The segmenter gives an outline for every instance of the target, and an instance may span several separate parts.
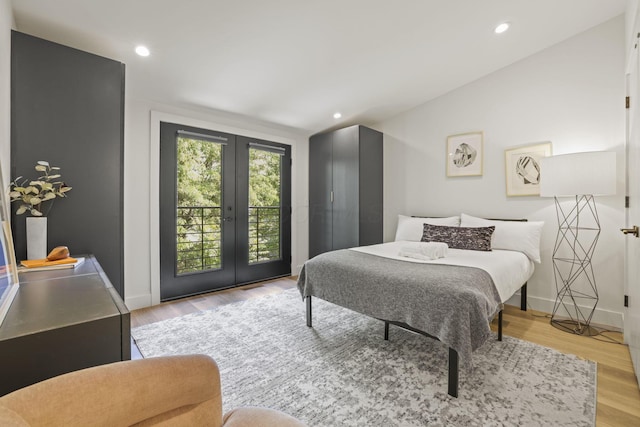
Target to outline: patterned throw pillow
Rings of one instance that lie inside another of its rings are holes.
[[[480,227],[463,227],[437,226],[424,223],[423,230],[422,242],[443,242],[448,244],[449,248],[460,249],[483,251],[491,251],[491,241],[492,235],[496,226]]]

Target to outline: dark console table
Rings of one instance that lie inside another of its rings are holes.
[[[130,314],[119,295],[94,257],[87,254],[84,262],[75,268],[47,271],[21,273],[19,290],[0,328],[0,396],[20,388],[65,373],[93,366],[131,359]]]

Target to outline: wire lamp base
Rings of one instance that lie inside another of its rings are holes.
[[[561,320],[551,318],[551,325],[560,330],[578,335],[589,336],[595,336],[600,334],[599,330],[589,325],[581,324],[572,320],[568,319]]]
[[[557,198],[555,198],[556,209],[559,227],[553,253],[553,261],[554,273],[557,295],[550,323],[555,327],[566,332],[588,336],[599,335],[598,331],[590,325],[599,298],[594,274],[591,261],[601,229],[594,199],[592,195],[576,196],[575,204],[567,211],[563,210]]]

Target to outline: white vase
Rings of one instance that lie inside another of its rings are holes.
[[[27,217],[26,220],[27,254],[27,259],[31,260],[36,259],[42,259],[47,257],[47,217]]]

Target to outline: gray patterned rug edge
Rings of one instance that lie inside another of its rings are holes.
[[[447,395],[447,348],[440,342],[392,327],[389,341],[384,341],[382,322],[320,300],[314,299],[314,328],[306,327],[304,305],[296,289],[134,328],[132,333],[144,357],[200,353],[213,357],[221,369],[224,410],[247,405],[275,408],[293,415],[313,426],[484,426],[515,425],[594,426],[595,419],[597,367],[595,363],[508,336],[501,342],[491,341],[473,353],[473,370],[461,369],[459,399]]]

